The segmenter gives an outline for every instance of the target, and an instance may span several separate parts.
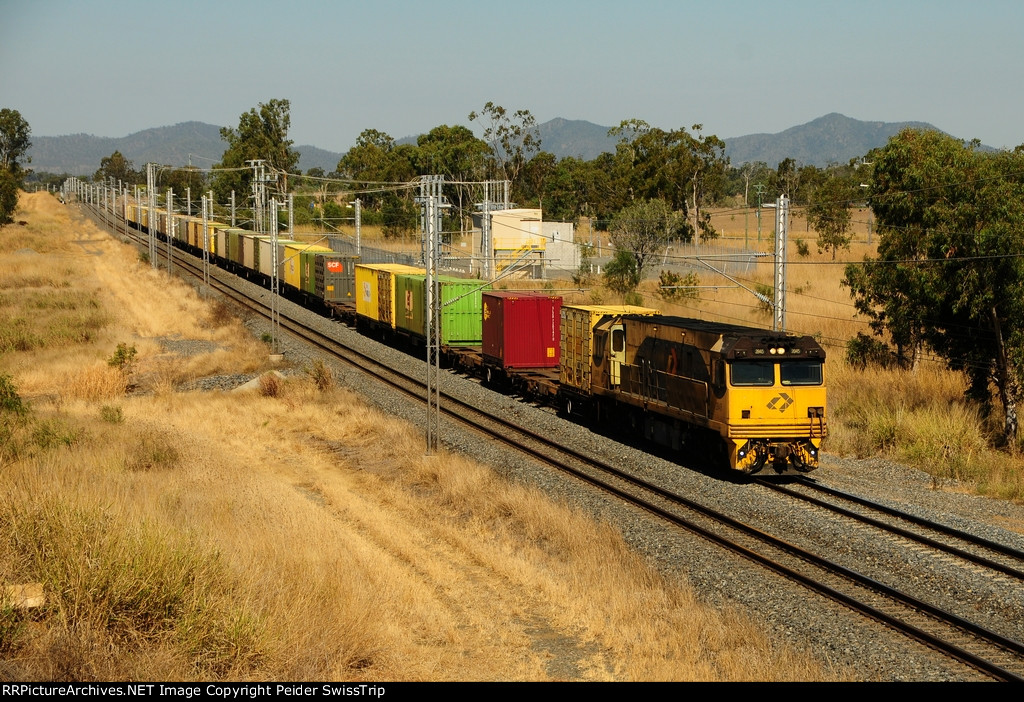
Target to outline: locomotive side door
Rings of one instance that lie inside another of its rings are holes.
[[[614,387],[620,385],[620,370],[621,366],[626,360],[626,338],[623,324],[618,323],[611,326],[611,338],[609,364],[611,385]]]

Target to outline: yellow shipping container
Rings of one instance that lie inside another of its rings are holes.
[[[297,289],[303,289],[303,280],[313,273],[311,271],[302,271],[302,252],[320,252],[331,253],[332,249],[321,245],[302,243],[293,243],[285,246],[283,265],[285,283]]]
[[[395,288],[393,278],[395,274],[425,274],[425,270],[420,268],[403,264],[357,264],[355,268],[356,302],[356,310],[357,314],[375,321],[386,322],[394,329],[395,323]]]

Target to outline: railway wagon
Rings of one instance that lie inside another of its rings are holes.
[[[258,272],[270,279],[275,275],[274,267],[275,255],[274,239],[269,237],[259,239]],[[276,244],[276,259],[277,269],[276,274],[279,280],[283,283],[285,279],[286,255],[286,250],[288,246],[299,244],[299,242],[283,237],[278,237]]]
[[[631,425],[648,439],[678,449],[693,443],[702,449],[712,436],[731,468],[746,473],[757,473],[768,468],[778,474],[800,474],[818,467],[820,444],[826,434],[825,409],[824,349],[810,336],[799,337],[753,328],[674,317],[627,315],[603,318],[594,331],[592,390],[604,411],[625,411]]]

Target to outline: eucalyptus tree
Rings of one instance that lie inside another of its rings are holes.
[[[684,128],[668,131],[652,126],[641,120],[631,119],[610,130],[609,135],[619,137],[614,161],[615,167],[613,179],[621,206],[639,199],[663,199],[674,210],[682,211],[687,217],[688,239],[696,235],[705,240],[717,236],[705,208],[723,181],[727,162],[724,152],[724,142],[715,135],[701,135],[702,125],[696,124],[692,126],[693,133]]]
[[[630,253],[635,264],[637,283],[642,280],[654,257],[678,235],[680,219],[665,200],[655,199],[637,201],[623,208],[612,218],[609,229],[611,241],[617,250]]]
[[[31,145],[30,138],[31,130],[28,123],[16,109],[4,108],[0,110],[0,224],[11,223],[18,199],[18,190],[22,185],[25,173],[22,163],[31,161],[26,154]]]
[[[850,209],[851,204],[856,195],[853,187],[849,181],[836,173],[831,173],[815,188],[807,213],[807,220],[817,233],[818,252],[831,251],[833,261],[840,248],[849,249],[852,237],[851,230],[852,215]]]
[[[891,139],[875,158],[869,199],[879,227],[878,256],[847,268],[845,279],[858,309],[869,317],[876,332],[891,338],[903,363],[917,358],[925,344],[945,359],[950,368],[963,371],[969,379],[968,395],[988,405],[992,386],[1004,410],[1004,433],[1007,441],[1016,441],[1024,364],[1024,228],[1024,152],[990,153],[976,151],[977,143],[968,144],[935,131],[905,130]]]
[[[214,180],[214,189],[219,199],[223,200],[230,196],[232,190],[244,195],[248,195],[253,173],[246,162],[254,160],[265,160],[269,168],[281,174],[281,189],[287,191],[287,176],[295,170],[300,156],[292,147],[293,141],[287,137],[290,126],[290,102],[285,99],[273,99],[242,114],[237,128],[221,128],[220,135],[229,144],[216,168],[225,169],[218,173]]]
[[[492,178],[510,181],[514,190],[519,184],[519,176],[526,164],[541,148],[541,139],[536,123],[536,119],[529,110],[521,109],[511,113],[503,107],[488,101],[480,113],[472,111],[467,118],[471,121],[480,120],[484,124],[483,139],[489,145],[491,153]]]

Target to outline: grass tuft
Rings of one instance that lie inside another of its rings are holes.
[[[264,397],[270,397],[275,398],[280,396],[282,392],[284,384],[277,374],[273,372],[268,372],[260,376],[258,390],[260,395]]]
[[[335,380],[333,372],[322,359],[317,358],[306,371],[307,374],[320,392],[326,392],[335,388]]]

